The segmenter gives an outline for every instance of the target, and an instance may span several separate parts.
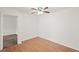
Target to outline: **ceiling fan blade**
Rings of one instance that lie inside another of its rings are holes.
[[[51,13],[48,11],[42,11],[45,13]]]
[[[30,13],[33,14],[37,12],[35,12]]]
[[[45,7],[44,10],[48,9],[48,7]]]
[[[30,9],[35,10],[36,10],[38,9],[32,8]]]

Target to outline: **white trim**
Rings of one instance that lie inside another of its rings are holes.
[[[1,12],[1,46],[0,48],[2,51],[3,47],[3,14]]]

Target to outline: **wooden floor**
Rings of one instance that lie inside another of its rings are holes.
[[[22,44],[13,46],[8,48],[3,49],[2,51],[9,52],[78,52],[78,51],[71,48],[66,47],[62,45],[52,42],[42,38],[37,37],[29,40],[24,41]]]

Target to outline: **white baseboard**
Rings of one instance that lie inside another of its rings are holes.
[[[50,41],[60,44],[73,49],[78,50],[79,50],[79,48],[76,48],[71,46],[58,41],[53,40],[53,38],[49,38],[44,36],[40,36],[38,37],[43,38]]]
[[[18,44],[22,44],[23,41],[32,39],[37,37],[39,36],[31,36],[33,37],[28,37],[24,39],[23,39],[20,41],[18,41]]]
[[[3,48],[0,48],[1,51]]]
[[[18,42],[16,43],[18,44],[22,44],[22,42],[20,41]]]

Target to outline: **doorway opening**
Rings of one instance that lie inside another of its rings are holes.
[[[3,15],[3,48],[6,48],[17,44],[17,16],[9,15]]]

